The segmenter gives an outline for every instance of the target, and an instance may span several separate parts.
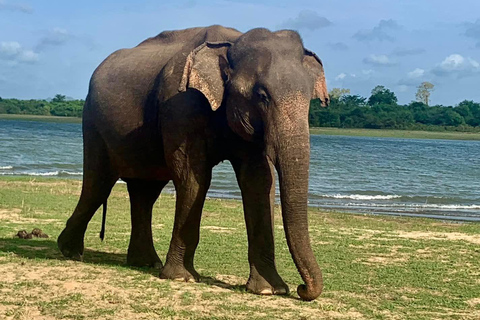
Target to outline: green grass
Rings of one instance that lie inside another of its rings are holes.
[[[458,132],[444,131],[440,132],[434,131],[424,131],[402,130],[372,129],[352,129],[330,128],[324,128],[314,127],[316,128],[310,128],[310,134],[329,135],[354,136],[389,138],[419,139],[434,139],[457,140],[480,140],[480,133],[464,132]]]
[[[241,203],[237,201],[211,199],[206,202],[202,221],[201,238],[195,260],[196,267],[202,276],[201,283],[182,283],[158,279],[158,270],[143,268],[131,268],[125,265],[130,228],[129,203],[125,185],[117,185],[110,196],[105,241],[101,242],[98,237],[101,215],[97,213],[89,225],[85,240],[86,249],[83,263],[64,260],[56,246],[56,238],[76,205],[82,182],[74,180],[42,179],[0,177],[0,319],[28,319],[32,318],[67,319],[480,319],[480,224],[445,222],[425,219],[327,213],[312,208],[310,214],[310,232],[316,257],[324,273],[325,292],[314,302],[301,302],[294,291],[301,280],[289,254],[278,209],[275,218],[275,233],[278,270],[293,292],[287,297],[262,297],[244,292],[249,270],[247,260],[247,243]],[[163,194],[155,206],[153,227],[155,247],[163,260],[168,249],[173,222],[174,196]],[[21,229],[31,230],[40,227],[51,238],[26,240],[12,237]]]
[[[70,117],[50,116],[34,115],[14,114],[0,114],[0,120],[12,120],[35,121],[49,122],[66,123],[81,123],[83,119],[76,117]]]

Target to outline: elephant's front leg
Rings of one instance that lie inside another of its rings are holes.
[[[206,168],[204,164],[200,164],[196,166],[189,165],[184,166],[182,170],[178,170],[180,176],[174,177],[174,182],[176,190],[176,206],[174,226],[169,250],[167,256],[165,265],[160,275],[161,278],[192,282],[199,280],[199,275],[194,268],[194,254],[199,241],[200,223],[202,210],[211,179],[211,168]]]
[[[279,275],[276,268],[275,261],[273,226],[273,209],[275,193],[275,178],[273,167],[262,153],[255,156],[249,155],[248,159],[238,160],[232,161],[242,194],[245,218],[248,236],[248,258],[250,266],[250,275],[246,286],[248,291],[258,294],[288,294],[289,288]]]

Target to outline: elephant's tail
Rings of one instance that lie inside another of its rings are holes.
[[[100,236],[99,234],[101,240],[103,241],[104,240],[105,232],[106,217],[107,207],[107,200],[105,200],[105,202],[103,204],[103,208],[102,223],[101,227]]]

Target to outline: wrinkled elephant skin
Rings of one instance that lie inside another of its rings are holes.
[[[218,26],[164,32],[144,41],[134,48],[116,51],[97,68],[92,76],[83,114],[84,160],[84,176],[81,197],[58,240],[59,248],[65,256],[82,260],[86,226],[98,208],[105,203],[116,181],[121,178],[126,182],[130,197],[132,230],[127,257],[128,265],[163,267],[159,277],[193,282],[200,277],[194,268],[194,254],[198,244],[201,213],[211,178],[212,168],[221,161],[229,160],[233,166],[242,194],[248,237],[248,258],[251,270],[246,289],[256,294],[287,294],[288,287],[276,271],[273,240],[274,170],[278,172],[285,232],[291,255],[304,282],[297,291],[303,300],[314,300],[322,292],[322,275],[312,251],[308,232],[307,207],[309,152],[308,110],[311,99],[320,98],[323,106],[329,103],[322,62],[314,53],[304,48],[299,34],[288,30],[274,32],[264,29],[254,29],[244,33]],[[174,182],[177,194],[174,228],[164,267],[154,248],[151,229],[152,206],[169,180]]]

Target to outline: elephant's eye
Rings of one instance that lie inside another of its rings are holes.
[[[268,105],[270,101],[270,98],[265,88],[261,86],[256,86],[255,90],[255,94],[258,100],[265,105]]]

